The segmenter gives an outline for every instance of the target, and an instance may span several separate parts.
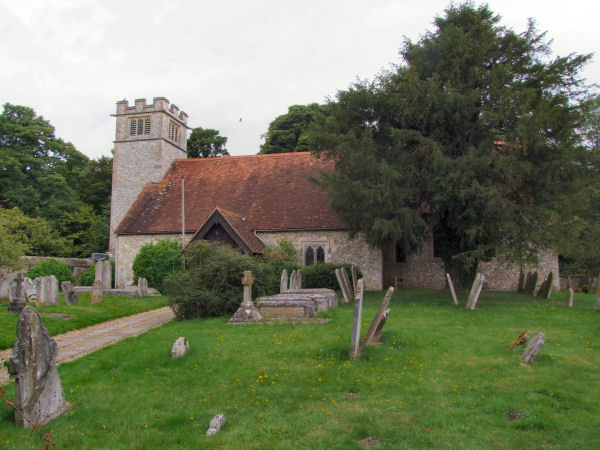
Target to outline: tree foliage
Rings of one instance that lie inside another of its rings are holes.
[[[193,129],[187,142],[187,154],[189,158],[203,158],[225,156],[230,156],[226,148],[227,138],[219,135],[219,131],[214,129],[205,129],[201,127],[197,127]]]
[[[163,280],[168,276],[179,271],[183,268],[182,249],[180,241],[164,240],[143,245],[133,261],[134,282],[139,278],[146,278],[150,286],[155,288],[162,292],[163,290]]]
[[[37,264],[26,273],[26,276],[32,279],[42,276],[46,276],[53,275],[57,278],[59,286],[64,281],[74,282],[74,278],[69,265],[64,262],[52,258],[40,262]]]
[[[287,113],[279,116],[270,123],[267,133],[263,136],[266,141],[261,145],[260,154],[306,151],[311,150],[311,145],[309,141],[310,126],[314,123],[317,116],[325,111],[324,106],[316,103],[305,105],[294,105],[289,107]]]
[[[323,175],[320,182],[330,193],[333,207],[351,229],[363,232],[370,243],[383,248],[399,243],[408,252],[415,250],[433,229],[436,235],[437,251],[448,265],[465,272],[473,271],[479,262],[500,252],[517,260],[534,255],[540,247],[552,247],[562,212],[561,205],[573,192],[575,179],[581,171],[582,140],[577,130],[586,115],[585,86],[578,73],[591,56],[574,54],[563,57],[552,57],[544,33],[538,33],[532,20],[524,32],[519,34],[499,24],[499,18],[486,6],[451,5],[442,16],[435,18],[435,30],[426,32],[416,43],[406,40],[400,52],[403,62],[373,81],[362,81],[341,92],[327,106],[327,114],[320,119],[312,139],[320,153],[337,161],[335,173]]]

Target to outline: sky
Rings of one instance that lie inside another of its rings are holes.
[[[373,79],[380,71],[400,62],[398,51],[406,38],[416,42],[425,31],[433,29],[432,21],[451,3],[445,0],[224,0],[217,2],[197,0],[0,0],[0,102],[29,106],[55,126],[57,137],[72,142],[79,151],[92,158],[111,154],[115,132],[116,101],[127,99],[131,105],[138,98],[165,97],[189,115],[188,126],[218,129],[228,140],[227,147],[231,155],[256,154],[271,121],[295,104],[323,103],[358,79]],[[565,56],[570,53],[593,53],[600,50],[600,36],[597,32],[600,4],[597,0],[488,0],[490,8],[502,17],[501,24],[520,32],[525,30],[528,18],[535,18],[539,31],[547,31],[555,55]],[[600,57],[598,53],[582,73],[588,83],[600,83]]]

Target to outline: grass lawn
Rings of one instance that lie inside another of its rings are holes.
[[[85,327],[109,320],[161,307],[169,304],[166,296],[154,297],[133,298],[120,296],[104,296],[101,303],[90,305],[90,293],[78,293],[79,303],[75,305],[66,304],[62,293],[60,293],[60,305],[50,306],[37,306],[31,303],[41,314],[48,313],[59,313],[72,315],[67,319],[48,317],[43,317],[44,324],[52,336],[69,331]],[[0,302],[0,349],[7,349],[13,346],[16,336],[16,327],[18,316],[8,312],[9,301]]]
[[[549,301],[512,293],[483,293],[476,312],[453,306],[449,293],[430,291],[401,291],[394,295],[381,346],[365,348],[359,360],[348,360],[353,307],[349,303],[325,314],[334,320],[328,324],[268,324],[228,326],[225,318],[173,322],[58,367],[67,400],[73,408],[41,430],[53,433],[58,448],[226,448],[230,449],[263,448],[406,448],[598,448],[600,438],[600,314],[593,311],[593,295],[575,294],[575,309],[564,307],[564,293],[558,293]],[[0,405],[0,448],[42,448],[40,440],[28,430],[18,429],[12,423],[12,410]],[[525,328],[548,336],[537,360],[531,366],[520,363],[521,347],[510,351],[506,346]],[[384,293],[367,292],[362,325],[364,336]],[[178,361],[170,358],[171,345],[179,335],[189,338],[190,352]],[[204,437],[212,416],[224,412],[228,422],[217,436]],[[14,383],[5,386],[9,400],[14,399]]]

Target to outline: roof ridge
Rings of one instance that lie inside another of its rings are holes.
[[[295,155],[311,155],[311,151],[305,151],[301,152],[293,152],[275,153],[265,154],[243,155],[232,155],[215,157],[203,158],[176,158],[175,161],[180,162],[187,161],[191,162],[201,160],[228,160],[233,159],[252,158],[259,157],[263,158],[270,157],[279,157]]]

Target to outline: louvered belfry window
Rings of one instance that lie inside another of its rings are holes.
[[[130,136],[138,136],[149,135],[150,133],[151,122],[150,117],[138,117],[130,119]]]

